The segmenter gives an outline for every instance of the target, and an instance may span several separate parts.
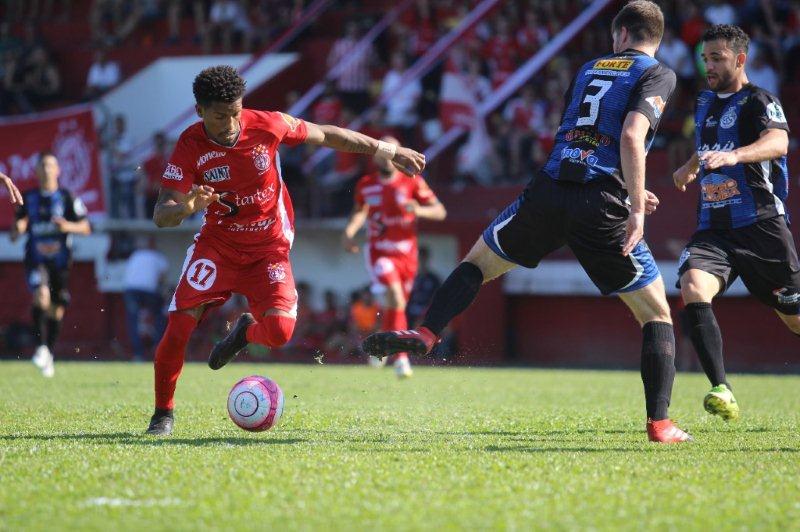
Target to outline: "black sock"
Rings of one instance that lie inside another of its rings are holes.
[[[59,335],[61,327],[61,321],[54,318],[47,318],[47,328],[46,341],[47,345],[51,352],[52,352],[55,344]]]
[[[685,305],[690,327],[690,338],[699,358],[702,367],[712,385],[726,384],[730,388],[726,378],[723,357],[723,345],[720,328],[717,322],[710,303],[692,303]]]
[[[477,266],[468,262],[462,262],[449,276],[435,293],[431,304],[421,325],[430,330],[438,336],[451,320],[461,313],[470,305],[477,295],[483,282],[483,274]]]
[[[45,341],[43,332],[45,327],[45,312],[41,307],[33,306],[31,311],[32,317],[32,328],[34,339],[37,346],[42,345],[46,342]]]
[[[647,415],[651,420],[661,420],[668,418],[668,410],[675,373],[675,343],[673,325],[665,322],[647,322],[643,328],[643,342],[641,358],[641,375],[644,386]]]

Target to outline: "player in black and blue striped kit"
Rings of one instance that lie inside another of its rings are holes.
[[[800,264],[789,227],[785,204],[788,193],[788,170],[786,160],[789,128],[780,101],[772,94],[748,83],[745,71],[749,42],[747,34],[738,26],[718,25],[709,29],[704,36],[702,57],[706,65],[709,89],[699,95],[695,114],[696,152],[688,162],[672,175],[676,186],[683,191],[688,183],[697,180],[700,186],[697,230],[681,256],[679,263],[679,285],[685,303],[690,336],[705,371],[713,387],[703,400],[706,410],[727,420],[739,418],[739,408],[732,393],[724,370],[721,333],[710,303],[739,276],[754,297],[775,310],[793,333],[800,335]]]
[[[36,170],[41,186],[23,193],[24,202],[17,209],[15,222],[10,234],[12,241],[23,234],[27,234],[24,263],[27,283],[33,295],[32,313],[34,334],[39,344],[32,360],[46,377],[52,377],[54,372],[52,350],[58,335],[69,296],[67,284],[71,258],[71,234],[89,234],[91,230],[86,214],[86,208],[80,199],[73,197],[69,191],[59,187],[58,178],[60,171],[56,157],[51,152],[44,152],[40,155]]]
[[[602,294],[617,294],[630,308],[643,329],[641,372],[645,390],[648,435],[652,442],[684,442],[691,438],[668,419],[668,408],[675,371],[673,327],[662,278],[642,235],[647,201],[645,186],[645,157],[666,104],[675,88],[675,74],[654,58],[664,32],[664,17],[657,4],[644,0],[636,0],[625,5],[612,22],[614,53],[586,63],[578,72],[566,96],[566,107],[548,163],[526,188],[522,195],[492,222],[463,261],[437,291],[420,329],[373,334],[364,341],[365,352],[380,357],[403,351],[421,355],[430,351],[444,326],[473,301],[481,285],[519,265],[533,269],[547,255],[567,244]]]

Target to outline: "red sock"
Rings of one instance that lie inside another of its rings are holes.
[[[406,330],[408,325],[404,309],[403,310],[391,308],[386,308],[383,315],[382,326],[383,331]]]
[[[382,326],[383,331],[407,330],[408,326],[405,310],[390,308],[384,310]],[[394,360],[403,358],[407,358],[407,354],[404,351],[395,355]]]
[[[155,378],[155,406],[159,409],[172,409],[174,405],[174,395],[176,384],[184,363],[185,349],[191,335],[197,324],[195,318],[183,312],[170,312],[167,326],[162,338],[157,347],[154,360]]]
[[[247,330],[246,335],[248,342],[261,344],[270,347],[279,347],[285,345],[291,338],[297,319],[286,316],[278,315],[267,315],[257,322],[251,325]]]

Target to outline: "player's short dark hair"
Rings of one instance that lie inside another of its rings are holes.
[[[727,43],[728,47],[736,53],[747,53],[749,48],[750,39],[746,32],[739,26],[726,24],[720,24],[712,26],[706,30],[702,38],[703,42],[708,42],[718,40],[723,40]]]
[[[45,157],[51,156],[57,159],[57,158],[54,152],[48,149],[39,152],[38,157],[38,162],[41,163]]]
[[[230,103],[244,97],[246,82],[233,67],[225,64],[204,69],[195,77],[193,84],[193,93],[197,104],[203,107],[207,107],[215,102]]]
[[[664,33],[664,17],[661,8],[654,2],[647,0],[633,0],[624,6],[615,17],[612,22],[612,32],[617,33],[624,26],[635,42],[654,43],[660,43]]]

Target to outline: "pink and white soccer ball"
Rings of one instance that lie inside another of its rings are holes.
[[[255,432],[265,431],[277,425],[282,415],[284,407],[284,395],[277,383],[263,376],[253,375],[242,379],[234,385],[229,394],[227,406],[229,415],[233,422],[242,429]]]

